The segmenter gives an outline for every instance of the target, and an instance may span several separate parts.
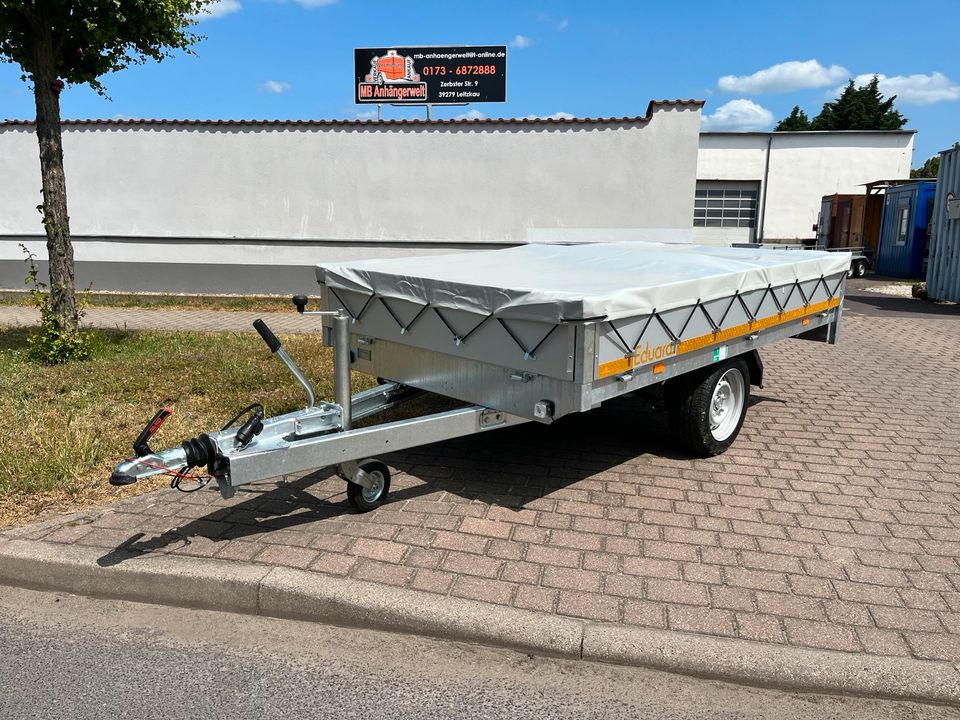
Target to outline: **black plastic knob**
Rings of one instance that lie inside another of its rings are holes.
[[[303,295],[294,295],[292,298],[292,303],[296,306],[298,313],[304,313],[308,300],[307,296]]]
[[[272,353],[275,353],[282,347],[280,342],[262,319],[257,319],[253,324],[253,325]]]

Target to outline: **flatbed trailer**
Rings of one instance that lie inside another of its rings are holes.
[[[792,337],[836,343],[850,254],[627,242],[577,245],[533,245],[476,253],[324,264],[317,266],[322,311],[307,311],[308,297],[293,297],[298,311],[318,316],[325,342],[334,350],[335,402],[317,402],[312,386],[261,320],[254,327],[307,391],[306,408],[266,419],[257,403],[244,410],[222,430],[185,441],[178,447],[154,453],[148,444],[167,412],[159,410],[134,444],[134,455],[116,466],[110,482],[121,486],[151,475],[172,474],[175,486],[193,469],[203,467],[226,498],[247,483],[325,467],[336,467],[356,508],[368,511],[383,502],[389,490],[389,470],[372,456],[528,422],[552,423],[568,414],[588,411],[611,399],[653,387],[663,391],[676,437],[693,455],[710,456],[726,451],[742,428],[751,386],[763,383],[759,348]],[[463,401],[465,408],[354,429],[355,422],[426,391]],[[350,375],[352,369],[379,377],[381,385],[351,396]]]

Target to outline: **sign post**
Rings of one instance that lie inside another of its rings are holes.
[[[355,49],[355,100],[358,104],[386,102],[397,105],[426,106],[429,120],[431,107],[437,105],[461,105],[477,102],[506,102],[506,46],[395,47]]]

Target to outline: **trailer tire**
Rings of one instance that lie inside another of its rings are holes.
[[[862,259],[853,262],[851,273],[853,278],[862,278],[866,275],[867,269],[867,265],[866,260]]]
[[[349,504],[360,512],[367,512],[375,509],[383,503],[389,492],[390,486],[390,471],[384,463],[372,459],[359,464],[360,469],[377,480],[379,484],[376,488],[369,489],[352,482],[347,482],[347,496]]]
[[[671,425],[675,435],[684,449],[699,457],[709,457],[723,453],[734,441],[740,432],[746,413],[750,390],[750,376],[747,364],[743,359],[736,358],[702,372],[679,377],[671,389],[669,401]]]

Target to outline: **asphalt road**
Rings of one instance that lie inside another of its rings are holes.
[[[646,670],[533,657],[509,651],[288,621],[102,600],[0,587],[0,716],[6,720],[25,718],[287,718],[414,718],[422,720],[437,718],[578,718],[783,718],[903,719],[958,717],[956,709],[824,696],[807,696],[728,685]]]

